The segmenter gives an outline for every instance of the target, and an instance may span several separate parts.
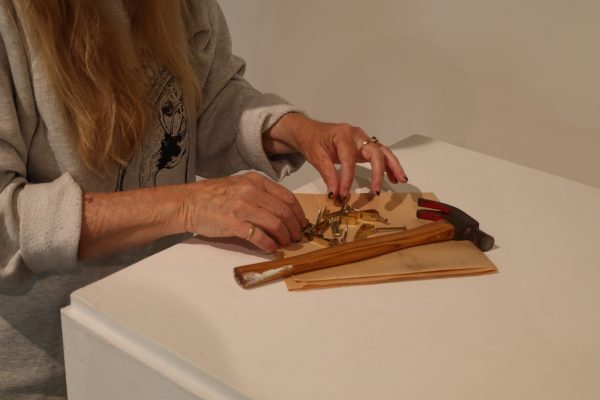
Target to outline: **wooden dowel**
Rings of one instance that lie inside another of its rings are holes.
[[[346,264],[370,258],[402,249],[419,245],[450,240],[454,238],[454,227],[444,219],[409,230],[366,239],[337,246],[278,260],[263,262],[241,266],[234,268],[234,276],[239,285],[246,289],[295,274]]]

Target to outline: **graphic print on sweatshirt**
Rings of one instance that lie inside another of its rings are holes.
[[[181,87],[173,75],[164,68],[156,69],[150,67],[147,71],[152,78],[149,88],[155,116],[152,120],[150,128],[153,131],[148,133],[141,146],[141,150],[132,159],[128,165],[119,169],[115,191],[121,191],[128,188],[126,180],[133,178],[133,174],[138,175],[139,188],[156,186],[158,177],[167,170],[176,170],[178,176],[182,177],[181,182],[187,182],[190,140],[188,133],[188,116]],[[172,184],[172,178],[168,181]]]

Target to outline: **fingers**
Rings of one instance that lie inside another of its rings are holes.
[[[303,146],[302,153],[306,158],[318,171],[326,184],[328,193],[330,197],[346,196],[349,192],[352,182],[357,158],[357,151],[354,141],[354,136],[358,129],[348,124],[340,124],[318,123],[312,125],[312,131],[310,132],[311,140],[306,141],[309,145]],[[335,164],[341,164],[341,168],[338,174]]]
[[[364,157],[371,165],[371,191],[378,194],[380,193],[382,189],[384,173],[387,174],[389,181],[395,184],[399,182],[406,183],[408,180],[404,171],[397,157],[393,154],[391,150],[385,146],[378,144],[371,143],[363,146],[361,150]]]
[[[313,160],[313,165],[321,175],[326,185],[328,193],[330,197],[337,197],[339,193],[339,183],[338,174],[333,161],[331,159],[324,151]]]
[[[406,174],[398,159],[389,148],[381,145],[381,150],[385,158],[386,169],[388,178],[392,183],[396,183],[400,182],[405,183],[408,181]]]
[[[240,225],[236,232],[236,236],[248,241],[255,246],[268,253],[272,253],[276,251],[279,247],[279,246],[272,237],[268,235],[259,227],[251,223],[247,222]]]
[[[399,161],[389,148],[378,143],[376,138],[368,136],[363,129],[347,124],[324,123],[313,120],[299,135],[303,140],[298,148],[309,162],[318,170],[327,186],[328,194],[345,197],[349,194],[354,176],[356,163],[367,161],[371,163],[372,168],[371,191],[380,193],[384,176],[386,173],[391,183],[407,182],[406,174]],[[342,164],[339,173],[336,169],[336,164]]]
[[[249,241],[264,251],[271,252],[300,238],[302,229],[307,223],[304,213],[295,196],[288,190],[258,173],[249,173],[243,175],[204,181],[189,185],[190,190],[182,207],[187,231],[210,237],[228,237],[235,236]]]
[[[282,220],[265,208],[246,203],[237,208],[233,215],[235,228],[232,233],[239,238],[250,241],[258,247],[268,252],[273,252],[279,248],[288,244],[291,242],[290,230]],[[250,236],[250,230],[252,226],[256,227]]]
[[[371,164],[372,171],[371,176],[371,191],[378,194],[381,190],[383,185],[383,177],[386,172],[391,182],[395,183],[408,181],[399,161],[389,148],[371,140],[367,134],[360,128],[344,124],[332,128],[332,135],[331,148],[325,148],[320,152],[324,155],[319,162],[313,164],[318,169],[326,183],[330,193],[344,197],[349,195],[355,172],[355,163],[367,161]],[[335,169],[334,162],[338,162],[342,165],[338,174]],[[335,190],[339,181],[339,191]],[[327,141],[321,143],[327,144]]]
[[[289,206],[274,196],[263,192],[261,197],[256,197],[261,201],[250,209],[251,215],[246,216],[246,220],[252,220],[257,217],[256,213],[261,216],[261,220],[255,222],[265,230],[268,234],[277,239],[278,243],[283,246],[288,244],[292,241],[296,241],[300,239],[302,226],[305,225],[305,220],[300,223]]]
[[[274,239],[281,247],[301,238],[301,230],[307,221],[303,211],[295,196],[289,190],[259,174],[249,173],[245,178],[250,181],[251,185],[240,189],[241,200],[242,204],[236,207],[234,215],[238,220],[247,221],[260,228],[262,232]],[[261,245],[267,245],[260,234],[258,240],[262,241]],[[242,234],[238,232],[238,236]]]
[[[258,206],[251,206],[243,210],[248,213],[244,215],[238,215],[240,219],[248,221],[259,228],[273,239],[278,245],[278,247],[287,245],[292,241],[290,229],[289,229],[284,221],[269,210]]]
[[[345,140],[339,143],[337,148],[339,160],[341,165],[339,181],[339,195],[344,198],[349,195],[355,171],[355,165],[357,161],[357,151],[354,142],[355,141]]]
[[[361,151],[366,160],[371,163],[371,180],[370,187],[372,192],[378,194],[381,192],[383,181],[383,176],[386,169],[385,156],[381,150],[383,146],[373,143],[369,144],[363,145]]]
[[[280,200],[284,205],[288,207],[292,214],[288,217],[294,218],[297,223],[300,227],[305,227],[307,220],[305,214],[295,195],[286,188],[272,181],[265,178],[264,186],[266,191],[274,197],[273,201]],[[281,208],[283,204],[276,204],[274,202],[272,210],[277,210]],[[288,212],[282,209],[278,215],[283,216],[287,216]]]

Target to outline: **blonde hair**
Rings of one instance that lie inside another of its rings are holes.
[[[132,40],[128,41],[118,32],[104,13],[101,0],[27,0],[23,8],[25,23],[36,47],[47,67],[50,79],[65,109],[78,143],[79,153],[87,168],[99,173],[104,172],[112,165],[126,165],[143,139],[146,125],[152,109],[140,78],[142,53],[147,53],[160,65],[166,68],[176,77],[183,88],[188,104],[196,105],[201,94],[200,85],[192,67],[187,34],[183,14],[185,10],[183,0],[132,0]]]

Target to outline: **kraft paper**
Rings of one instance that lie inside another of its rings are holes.
[[[468,241],[453,241],[424,245],[406,249],[350,264],[294,275],[286,279],[287,290],[303,290],[416,279],[471,275],[496,272],[498,268],[474,245]],[[405,226],[409,229],[431,222],[419,220],[415,216],[417,208],[417,197],[423,197],[438,200],[433,193],[383,193],[379,196],[368,194],[353,194],[349,201],[351,207],[359,209],[377,209],[383,217],[388,218],[388,224],[366,221],[377,226]],[[326,206],[331,210],[340,209],[326,195],[296,194],[308,218],[314,223],[318,210]],[[287,257],[313,251],[324,247],[311,242],[301,242],[289,246],[283,249],[283,256]],[[348,240],[352,240],[360,225],[349,227]]]

